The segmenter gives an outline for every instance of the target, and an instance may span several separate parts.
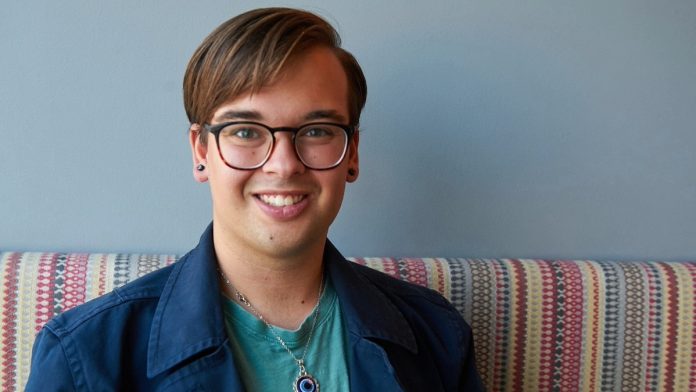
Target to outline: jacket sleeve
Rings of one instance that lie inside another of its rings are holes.
[[[73,373],[70,368],[70,364],[65,352],[64,346],[58,337],[49,328],[43,328],[37,336],[33,347],[31,364],[29,376],[25,391],[76,391]]]

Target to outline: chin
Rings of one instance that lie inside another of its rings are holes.
[[[293,229],[291,233],[271,233],[261,239],[263,243],[262,245],[266,252],[268,254],[278,258],[302,256],[308,253],[316,250],[316,247],[323,246],[325,241],[326,235],[321,235],[318,233],[298,231]]]

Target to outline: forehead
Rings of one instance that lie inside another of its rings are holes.
[[[227,101],[214,110],[213,122],[235,119],[234,115],[242,115],[237,119],[253,116],[255,121],[282,121],[284,125],[300,122],[309,117],[316,117],[324,113],[326,117],[347,122],[348,117],[348,86],[347,77],[342,65],[334,53],[330,48],[318,46],[307,50],[288,60],[275,80],[255,92],[247,92]]]

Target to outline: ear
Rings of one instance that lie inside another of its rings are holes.
[[[359,131],[357,130],[353,135],[352,140],[349,144],[346,158],[348,162],[348,169],[346,181],[350,183],[354,182],[357,180],[359,173],[359,156],[358,152],[359,138]]]
[[[200,133],[202,130],[199,124],[193,123],[189,129],[189,140],[192,154],[193,166],[193,176],[195,180],[202,183],[208,181],[208,169],[206,168],[201,171],[197,170],[198,164],[207,165],[207,144],[201,140]]]

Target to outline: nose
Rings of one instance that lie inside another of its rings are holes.
[[[284,178],[288,178],[294,175],[303,173],[306,169],[305,165],[301,162],[295,150],[292,133],[288,132],[276,132],[274,145],[269,158],[262,168],[264,172],[276,174]]]

